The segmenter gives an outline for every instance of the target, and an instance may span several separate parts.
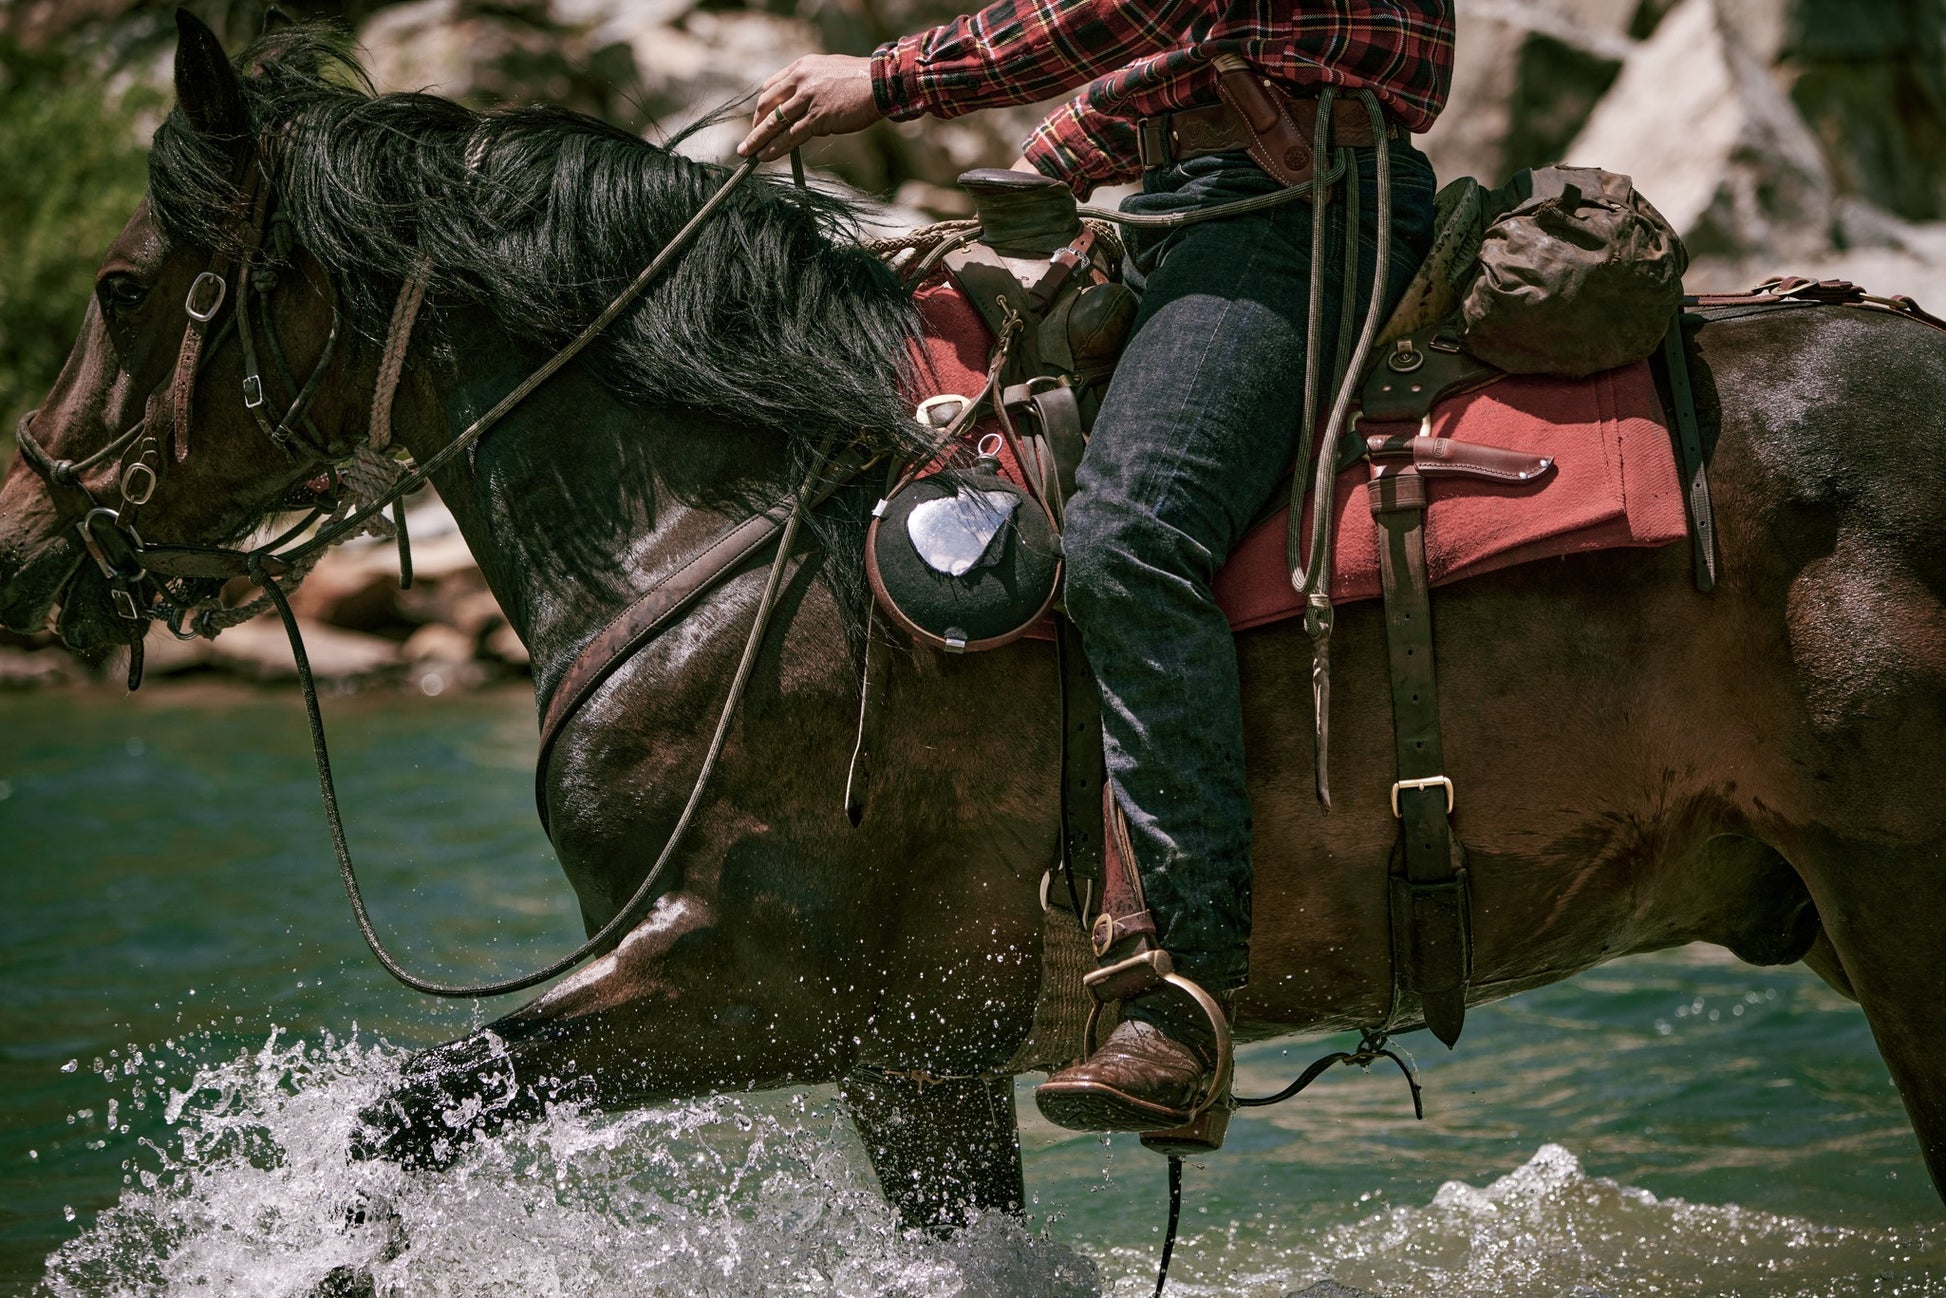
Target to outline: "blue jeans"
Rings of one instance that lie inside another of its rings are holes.
[[[1236,988],[1247,980],[1251,901],[1251,810],[1245,783],[1239,682],[1233,638],[1210,589],[1217,571],[1292,465],[1303,403],[1313,206],[1303,199],[1254,214],[1195,224],[1160,239],[1131,239],[1132,268],[1145,291],[1136,327],[1101,407],[1065,519],[1066,600],[1100,684],[1108,772],[1126,819],[1150,910],[1180,970],[1214,991]],[[1206,156],[1146,173],[1144,191],[1124,201],[1125,212],[1174,212],[1274,190],[1277,184],[1240,153]],[[1425,156],[1403,141],[1392,144],[1392,256],[1386,307],[1397,301],[1432,242],[1434,180]],[[1328,407],[1343,295],[1345,212],[1341,196],[1326,208],[1321,400]],[[1376,257],[1376,149],[1357,149],[1361,190],[1360,267],[1353,286],[1362,320]]]

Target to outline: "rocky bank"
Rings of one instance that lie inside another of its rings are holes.
[[[1946,0],[1459,0],[1458,60],[1449,108],[1423,143],[1443,179],[1470,173],[1495,184],[1519,168],[1558,160],[1626,172],[1683,233],[1695,258],[1689,282],[1695,290],[1740,289],[1780,271],[1853,279],[1880,293],[1909,293],[1937,311],[1946,306]],[[933,0],[814,0],[804,4],[690,0],[298,0],[287,11],[350,23],[381,89],[427,89],[478,104],[543,101],[567,104],[661,139],[689,130],[681,148],[699,156],[724,156],[740,133],[738,113],[712,124],[710,116],[797,55],[820,50],[865,53],[881,40],[958,12]],[[443,508],[429,496],[412,508],[416,582],[401,591],[395,549],[370,538],[344,547],[318,568],[296,595],[314,665],[329,680],[445,692],[525,671],[526,658]],[[967,167],[1009,163],[1039,112],[1026,108],[877,128],[806,151],[825,181],[885,199],[887,225],[965,214],[952,178]],[[0,14],[0,34],[28,48],[60,43],[86,51],[106,76],[165,78],[172,35],[166,10],[129,0],[20,0]],[[158,635],[147,645],[150,676],[219,672],[269,682],[295,674],[276,620],[260,619],[189,646]],[[0,637],[0,685],[31,686],[96,677],[41,638]],[[262,10],[247,0],[192,4],[233,43],[249,38]]]

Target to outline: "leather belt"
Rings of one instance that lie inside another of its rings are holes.
[[[1217,153],[1250,151],[1260,138],[1243,113],[1226,101],[1207,106],[1180,110],[1138,121],[1138,152],[1143,169],[1169,165],[1174,162]],[[1377,139],[1363,110],[1354,102],[1340,101],[1333,108],[1330,142],[1336,147],[1370,147]],[[1316,96],[1295,97],[1269,81],[1257,78],[1277,103],[1287,111],[1306,147],[1314,138],[1318,103]],[[1386,122],[1386,138],[1401,139],[1405,133],[1396,122]]]

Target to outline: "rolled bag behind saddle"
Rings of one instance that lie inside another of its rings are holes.
[[[1680,304],[1687,253],[1678,234],[1626,177],[1597,169],[1550,166],[1519,174],[1484,204],[1489,216],[1481,241],[1479,268],[1461,302],[1464,345],[1476,356],[1508,372],[1579,377],[1639,361],[1655,352]]]

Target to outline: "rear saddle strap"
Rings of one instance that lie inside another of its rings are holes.
[[[1416,994],[1427,1027],[1450,1048],[1462,1032],[1471,966],[1471,931],[1464,852],[1451,827],[1455,788],[1445,772],[1435,673],[1429,581],[1425,552],[1426,483],[1429,477],[1458,476],[1499,482],[1535,480],[1553,468],[1549,458],[1431,436],[1428,420],[1418,436],[1372,436],[1366,440],[1373,473],[1368,484],[1369,502],[1378,530],[1398,777],[1391,790],[1391,807],[1400,824],[1399,871],[1389,876],[1393,978],[1384,1031],[1396,1026],[1409,1011],[1407,1001]]]
[[[1692,545],[1695,585],[1703,594],[1714,590],[1718,574],[1712,505],[1705,463],[1705,456],[1683,338],[1683,312],[1678,310],[1663,340],[1659,360],[1668,391],[1672,435],[1685,495]]]

